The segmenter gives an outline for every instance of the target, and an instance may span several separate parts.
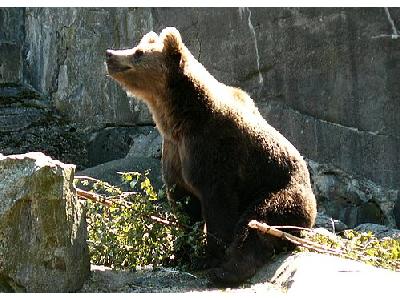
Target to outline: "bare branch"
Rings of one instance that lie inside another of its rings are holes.
[[[102,196],[95,193],[86,191],[78,188],[76,188],[76,192],[78,196],[79,197],[99,203],[100,203],[109,207],[111,206],[113,202],[109,200]]]
[[[300,230],[304,230],[310,232],[311,232],[313,231],[309,228],[300,227],[296,226],[272,226],[276,229],[289,229]]]
[[[297,245],[323,253],[328,253],[336,255],[344,255],[343,251],[336,249],[332,249],[316,243],[298,237],[282,231],[273,226],[268,225],[264,223],[261,223],[255,220],[251,220],[247,225],[251,228],[256,229],[262,232],[282,239],[287,240]],[[305,227],[301,229],[306,229]]]
[[[109,183],[105,181],[88,176],[83,175],[81,176],[74,176],[74,179],[83,180],[85,180],[97,182],[101,183],[108,187],[118,189],[118,188]]]
[[[151,215],[150,218],[151,220],[152,218],[152,220],[165,225],[168,226],[177,227],[188,228],[186,227],[181,224],[173,222],[160,218],[156,216]]]

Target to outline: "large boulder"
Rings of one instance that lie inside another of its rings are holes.
[[[137,126],[131,127],[128,126],[124,127],[107,127],[91,132],[88,145],[88,167],[93,167],[97,165],[105,163],[109,161],[121,159],[127,156],[132,157],[152,157],[157,159],[161,159],[161,137],[155,126]]]
[[[59,161],[53,160],[42,153],[37,152],[18,155],[4,156],[0,154],[0,291],[53,292],[71,292],[80,289],[90,273],[90,266],[87,243],[87,233],[84,209],[83,205],[77,200],[73,182],[76,166],[64,164]]]
[[[272,263],[267,265],[251,280],[252,284],[271,283],[277,288],[280,288],[286,291],[286,295],[298,299],[317,299],[326,296],[330,299],[351,299],[349,298],[361,299],[365,298],[370,299],[381,297],[383,293],[385,294],[392,295],[397,293],[397,286],[400,279],[400,273],[384,269],[371,266],[361,262],[322,254],[307,252],[303,252],[292,255],[284,254],[277,256]]]
[[[149,171],[149,178],[152,184],[157,190],[161,188],[163,184],[161,172],[161,164],[160,160],[161,156],[162,140],[160,135],[156,128],[149,126],[141,126],[143,127],[123,128],[114,127],[100,130],[92,134],[89,145],[89,156],[94,158],[89,161],[90,165],[96,162],[96,165],[85,169],[78,172],[77,175],[94,177],[120,187],[124,190],[130,190],[129,184],[122,183],[120,172],[132,172],[130,171],[142,172]]]

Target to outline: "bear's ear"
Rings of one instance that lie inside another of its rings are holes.
[[[176,28],[172,27],[167,27],[161,32],[160,37],[160,38],[163,43],[163,52],[165,52],[167,56],[179,60],[181,59],[182,51],[182,47],[183,45],[181,36],[179,32]]]
[[[140,44],[149,43],[153,43],[157,42],[158,38],[158,36],[155,32],[151,31],[149,33],[145,34],[142,38],[140,42]]]

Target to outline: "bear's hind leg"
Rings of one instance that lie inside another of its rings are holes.
[[[244,213],[236,227],[233,241],[229,246],[226,252],[226,260],[220,267],[210,270],[209,274],[210,280],[219,285],[236,285],[253,276],[257,270],[269,260],[275,253],[279,253],[285,249],[294,249],[294,245],[287,241],[268,235],[262,233],[256,230],[248,227],[248,222],[253,219],[272,225],[289,225],[303,227],[310,227],[314,224],[315,212],[313,195],[305,192],[300,188],[293,191],[283,190],[277,193],[272,194],[265,200],[260,202],[254,206],[248,208],[247,213]],[[289,231],[293,234],[298,234],[298,231]]]
[[[215,284],[219,286],[234,286],[241,283],[252,276],[276,253],[282,251],[285,247],[289,248],[291,246],[289,243],[275,237],[269,236],[265,236],[253,229],[247,228],[242,228],[242,236],[236,238],[227,250],[226,256],[227,260],[220,267],[212,269],[208,272],[209,279]]]

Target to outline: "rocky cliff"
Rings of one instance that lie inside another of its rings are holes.
[[[369,218],[391,226],[400,225],[400,154],[400,107],[397,102],[400,97],[400,37],[400,9],[396,8],[140,8],[15,8],[1,8],[0,16],[0,82],[15,82],[30,85],[42,95],[81,132],[87,133],[89,149],[103,149],[109,145],[101,145],[104,129],[124,127],[124,132],[129,132],[131,127],[152,125],[153,121],[145,106],[129,97],[113,82],[106,77],[103,61],[105,48],[129,48],[138,41],[143,34],[151,30],[158,32],[166,26],[174,26],[179,29],[187,46],[198,59],[217,79],[230,85],[239,86],[251,94],[265,118],[291,141],[305,157],[325,166],[314,182],[320,182],[320,200],[330,202],[323,207],[329,212],[337,211],[337,216],[354,225]],[[96,150],[89,154],[87,167],[116,158],[114,154],[99,161]],[[119,159],[127,155],[134,140],[123,139]],[[344,206],[357,207],[356,217],[353,210],[346,215],[340,209]],[[352,180],[365,183],[356,185],[363,191],[355,192],[350,188]],[[333,190],[338,191],[333,202],[327,199]],[[344,177],[347,182],[337,188]],[[375,199],[382,195],[390,200]]]

